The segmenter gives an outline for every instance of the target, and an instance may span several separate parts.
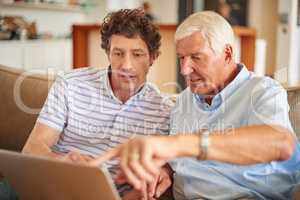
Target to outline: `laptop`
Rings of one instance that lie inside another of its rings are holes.
[[[115,187],[108,171],[105,167],[93,167],[65,162],[57,160],[18,153],[4,150],[0,150],[0,171],[6,179],[15,190],[20,200],[119,200],[121,199]]]

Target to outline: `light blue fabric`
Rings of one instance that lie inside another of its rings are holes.
[[[228,85],[217,95],[213,98],[211,106],[202,101],[204,97],[193,94],[188,87],[178,98],[176,105],[173,110],[171,116],[171,134],[182,133],[192,133],[200,129],[218,130],[238,128],[243,126],[263,124],[274,125],[280,125],[292,130],[288,115],[289,107],[287,101],[287,94],[280,84],[270,78],[264,77],[259,77],[250,72],[243,66],[239,64],[240,71],[233,81]],[[267,164],[260,164],[248,166],[233,165],[215,161],[199,161],[189,158],[178,159],[170,163],[172,167],[176,172],[174,176],[174,195],[176,199],[182,199],[182,195],[187,199],[196,199],[200,197],[210,199],[237,199],[241,198],[268,199],[291,199],[292,191],[294,187],[300,182],[300,149],[298,143],[293,156],[289,161],[279,162],[275,161]],[[262,141],[262,145],[267,142],[269,141]]]

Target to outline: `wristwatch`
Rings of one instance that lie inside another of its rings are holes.
[[[199,137],[200,137],[199,154],[197,158],[199,160],[206,160],[207,158],[207,154],[208,148],[210,144],[210,140],[209,136],[210,132],[207,130],[206,130],[200,134]]]

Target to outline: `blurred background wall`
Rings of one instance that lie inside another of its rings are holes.
[[[0,0],[0,64],[28,70],[39,69],[71,70],[74,66],[74,46],[72,35],[72,25],[99,25],[107,13],[122,8],[131,8],[142,7],[144,1],[140,0]],[[262,75],[264,74],[275,78],[284,83],[295,83],[300,82],[300,27],[299,0],[184,0],[147,0],[154,18],[154,22],[162,26],[176,28],[178,23],[191,13],[209,8],[218,11],[221,4],[226,12],[227,4],[230,10],[229,14],[235,27],[242,26],[253,28],[255,32],[255,53],[253,70]],[[162,52],[163,56],[152,69],[151,80],[161,85],[169,81],[174,81],[182,85],[179,75],[173,40],[174,31],[172,33],[169,28],[164,34]],[[106,55],[100,48],[99,31],[95,30],[89,34],[88,64],[93,66],[102,67],[107,64]],[[241,42],[237,36],[237,43],[241,46]]]

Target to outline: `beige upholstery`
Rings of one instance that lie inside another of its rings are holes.
[[[24,105],[30,108],[35,108],[39,109],[42,107],[45,100],[47,96],[48,90],[51,85],[53,78],[48,79],[46,75],[34,75],[28,76],[24,75],[23,70],[10,68],[0,65],[0,149],[5,149],[17,151],[21,151],[32,129],[37,117],[37,113],[31,114],[23,110],[24,107],[17,105],[15,98],[20,97]],[[14,87],[18,85],[16,82],[18,80],[21,82],[19,91],[16,90],[16,95],[14,95]],[[24,78],[24,81],[20,80]]]
[[[290,107],[290,109],[289,116],[293,127],[296,134],[297,134],[298,138],[300,138],[300,88],[293,88],[295,89],[288,90],[288,99]]]

